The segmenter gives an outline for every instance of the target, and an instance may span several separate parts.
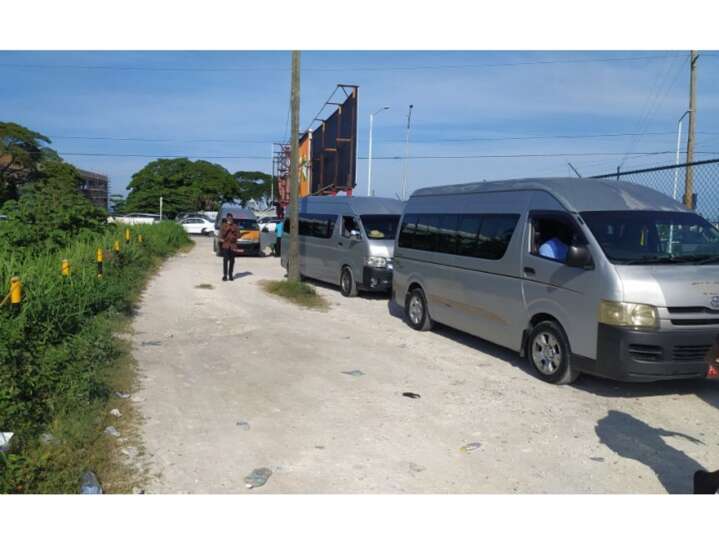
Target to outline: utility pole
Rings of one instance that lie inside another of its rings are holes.
[[[409,144],[411,121],[411,116],[413,105],[410,103],[408,112],[406,132],[406,139],[405,152],[403,173],[402,190],[402,200],[407,200],[407,174],[408,164]]]
[[[696,63],[698,56],[696,51],[692,49],[690,61],[690,90],[689,113],[687,144],[687,163],[692,163],[694,159],[694,146],[695,132],[696,110]],[[685,185],[684,204],[688,209],[693,209],[693,170],[691,166],[687,166],[685,176]]]
[[[299,238],[298,234],[299,226],[299,189],[298,185],[299,163],[298,151],[300,88],[300,51],[292,51],[291,103],[291,137],[290,174],[289,178],[290,184],[290,200],[289,204],[290,214],[289,250],[288,259],[288,281],[296,282],[300,281],[299,252]]]

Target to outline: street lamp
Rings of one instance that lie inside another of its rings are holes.
[[[673,192],[673,197],[676,201],[676,197],[678,182],[678,168],[680,152],[680,142],[683,119],[692,111],[687,109],[679,119],[678,123],[677,140],[676,148],[675,165],[674,181]]]
[[[372,196],[371,187],[372,156],[372,146],[373,126],[373,122],[374,116],[383,111],[390,109],[387,105],[370,114],[369,119],[370,119],[369,132],[369,139],[368,162],[368,196]]]
[[[678,179],[678,170],[680,151],[680,144],[682,125],[684,117],[692,111],[687,109],[678,121],[678,125],[676,149],[673,191],[673,198],[675,201],[677,197]],[[672,254],[673,250],[673,237],[674,225],[672,221],[669,236],[669,253]]]
[[[410,131],[411,121],[411,116],[413,105],[410,103],[408,111],[407,123],[406,132],[406,142],[405,149],[404,166],[402,188],[402,200],[407,200],[407,173],[409,146]]]

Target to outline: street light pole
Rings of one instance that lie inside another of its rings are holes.
[[[676,145],[675,166],[674,178],[673,191],[673,197],[676,201],[677,194],[678,184],[678,168],[680,153],[680,144],[682,125],[684,117],[690,113],[690,110],[686,110],[680,118],[678,122],[677,141]]]
[[[411,115],[413,106],[411,103],[409,106],[407,121],[406,134],[405,156],[404,159],[403,180],[402,185],[402,200],[407,200],[407,173],[408,165],[409,143],[410,135],[411,119]]]
[[[373,122],[374,116],[382,111],[390,109],[386,106],[379,109],[375,112],[370,114],[369,137],[368,162],[368,196],[372,196],[371,187],[372,158],[372,149],[373,127]]]

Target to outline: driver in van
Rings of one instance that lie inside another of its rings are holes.
[[[565,262],[567,257],[568,245],[560,238],[560,229],[558,225],[554,225],[550,226],[545,224],[545,228],[541,234],[545,241],[539,246],[538,252],[540,256],[561,262]]]

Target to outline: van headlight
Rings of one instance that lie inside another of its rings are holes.
[[[599,311],[599,322],[610,325],[643,328],[656,328],[658,324],[658,314],[655,306],[644,304],[608,301],[604,300],[600,302]]]
[[[374,268],[386,268],[390,262],[386,257],[382,257],[371,256],[367,258],[367,265]]]

